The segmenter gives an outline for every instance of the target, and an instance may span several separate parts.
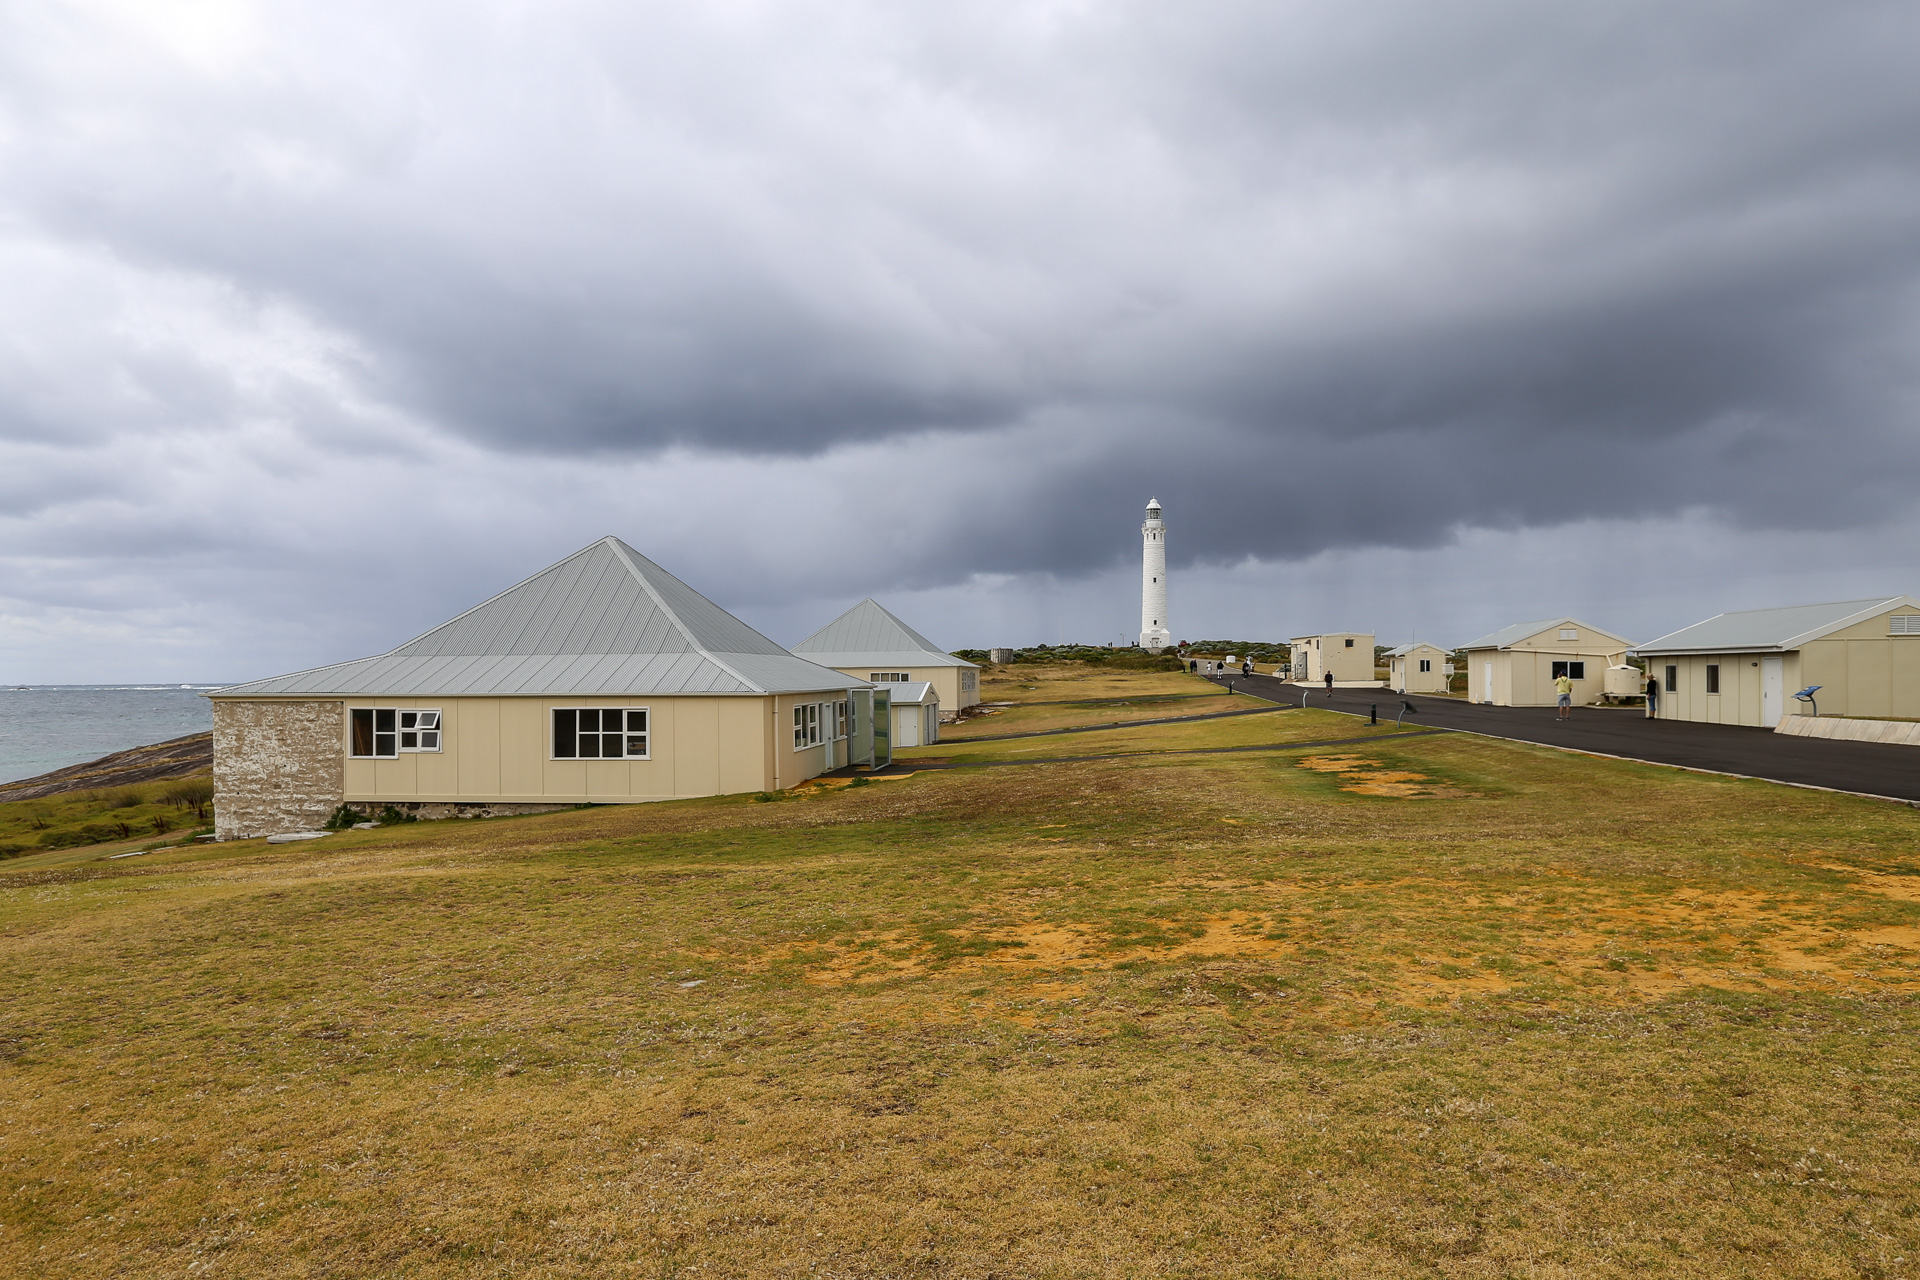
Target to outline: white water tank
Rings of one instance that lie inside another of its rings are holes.
[[[1607,667],[1603,680],[1603,694],[1609,697],[1632,697],[1644,695],[1645,676],[1638,668],[1624,665]]]

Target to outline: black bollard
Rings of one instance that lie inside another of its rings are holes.
[[[1370,725],[1378,725],[1377,704],[1370,704]]]

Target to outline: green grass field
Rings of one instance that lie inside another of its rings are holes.
[[[348,833],[302,845],[237,844],[65,867],[1,866],[0,1273],[71,1276],[1414,1277],[1903,1276],[1920,1269],[1914,1035],[1920,1023],[1920,811],[1452,734],[1345,745],[931,772],[859,787],[817,786],[774,804],[725,799]],[[1301,742],[1363,735],[1353,718],[1287,709],[1266,716],[1037,740],[1079,744],[1111,733],[1224,746],[1254,725]]]

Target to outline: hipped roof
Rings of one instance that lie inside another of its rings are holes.
[[[1581,632],[1580,642],[1584,642],[1588,633],[1616,642],[1617,648],[1631,648],[1630,642],[1618,636],[1570,617],[1562,617],[1515,624],[1504,628],[1459,647],[1463,650],[1491,649],[1504,649],[1547,630],[1573,626]]]
[[[793,652],[824,665],[836,667],[975,667],[971,663],[939,650],[934,644],[869,597],[793,647]]]
[[[1903,606],[1920,608],[1920,601],[1908,596],[1889,597],[1723,613],[1637,647],[1635,653],[1788,651],[1823,636]]]
[[[387,654],[223,688],[208,696],[343,695],[400,697],[441,696],[615,696],[660,694],[760,694],[841,689],[864,683],[795,656],[610,535]]]

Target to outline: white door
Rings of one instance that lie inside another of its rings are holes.
[[[896,744],[900,748],[920,746],[920,708],[916,706],[906,706],[898,709],[899,713],[898,732]]]
[[[1784,684],[1784,659],[1778,655],[1762,658],[1761,697],[1761,726],[1770,728],[1778,725],[1783,712]]]
[[[1483,667],[1483,702],[1492,703],[1493,699],[1493,664],[1490,658]]]

